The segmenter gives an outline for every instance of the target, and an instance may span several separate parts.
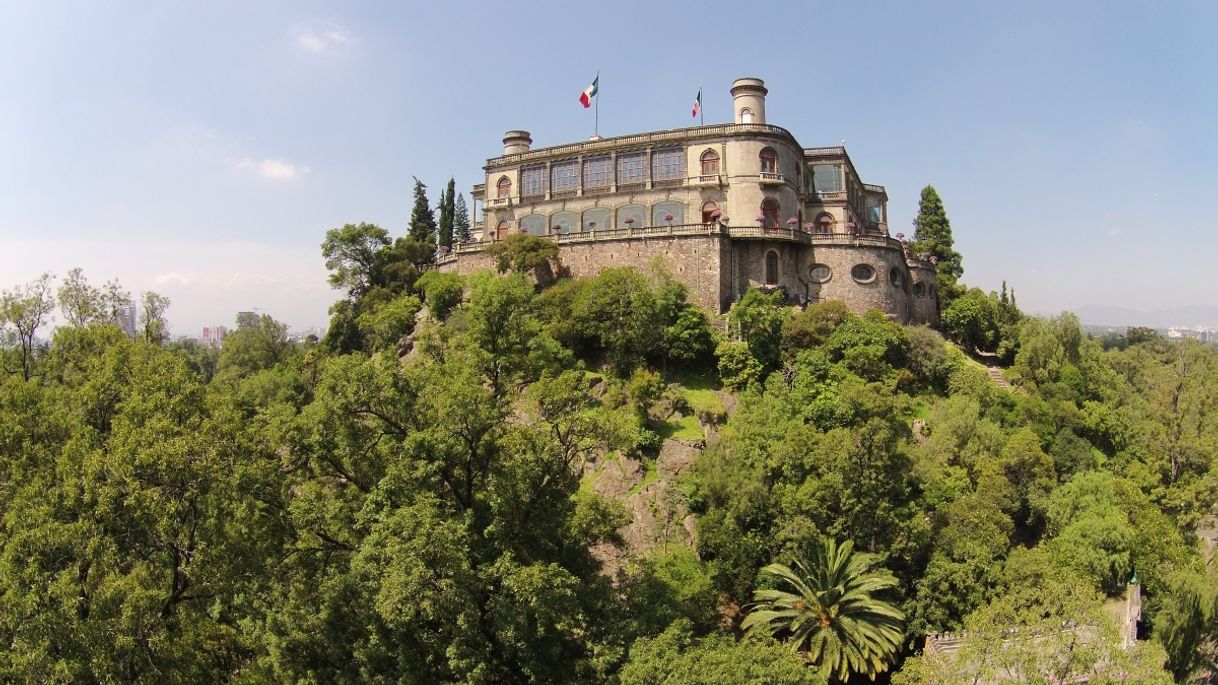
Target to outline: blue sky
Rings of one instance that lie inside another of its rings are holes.
[[[944,198],[969,283],[991,290],[1008,280],[1025,309],[1048,313],[1095,303],[1150,309],[1189,304],[1218,304],[1215,223],[1218,183],[1218,6],[1212,2],[895,3],[859,2],[548,3],[72,2],[8,0],[0,5],[0,288],[80,265],[95,284],[117,277],[132,291],[155,289],[175,301],[169,313],[174,332],[197,334],[203,324],[230,324],[236,311],[256,307],[298,328],[323,325],[336,293],[328,288],[318,247],[327,228],[367,220],[401,235],[410,212],[412,175],[430,184],[433,199],[451,175],[467,193],[508,128],[528,129],[537,147],[587,138],[593,119],[576,98],[599,69],[601,135],[687,126],[691,101],[701,85],[707,124],[731,119],[730,82],[747,74],[767,80],[767,120],[790,129],[806,147],[844,141],[865,181],[888,187],[890,230],[909,232],[921,187],[933,183]]]

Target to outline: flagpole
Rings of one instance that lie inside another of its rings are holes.
[[[597,84],[597,91],[594,114],[594,136],[599,137],[599,70],[598,70],[595,81]]]
[[[704,125],[704,103],[701,102],[701,98],[703,86],[699,86],[699,109],[700,125]]]

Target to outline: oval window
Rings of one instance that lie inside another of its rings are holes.
[[[920,298],[925,296],[926,292],[925,284],[920,282],[913,285],[913,291],[916,296]]]
[[[869,283],[875,280],[876,274],[875,269],[869,265],[865,264],[857,264],[852,268],[851,273],[854,280],[861,283]]]
[[[904,281],[903,274],[897,269],[893,267],[890,271],[890,282],[894,287],[901,288]]]
[[[829,266],[824,264],[814,264],[810,270],[810,276],[813,282],[818,283],[823,283],[829,280],[832,272]]]

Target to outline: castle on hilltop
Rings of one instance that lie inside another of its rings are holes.
[[[862,182],[844,147],[803,148],[788,130],[766,123],[764,82],[756,78],[740,78],[732,86],[735,122],[604,138],[532,150],[530,133],[516,129],[505,134],[503,154],[485,162],[485,183],[473,187],[476,222],[471,239],[437,258],[440,270],[462,272],[494,266],[484,247],[516,231],[553,238],[558,244],[561,269],[574,277],[591,276],[611,266],[647,267],[658,258],[673,276],[688,287],[692,299],[711,312],[723,312],[750,287],[782,291],[789,302],[801,305],[839,299],[858,313],[876,307],[898,322],[937,325],[940,317],[933,262],[910,253],[907,241],[888,236],[885,188]]]

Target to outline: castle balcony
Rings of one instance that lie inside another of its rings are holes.
[[[488,208],[503,207],[510,207],[512,204],[510,197],[504,197],[502,198],[490,198],[485,200],[485,204]]]
[[[755,226],[730,226],[727,230],[730,237],[734,239],[754,240],[783,240],[807,244],[811,241],[808,233],[798,229]]]
[[[471,197],[475,199],[483,199],[485,194],[485,184],[477,184],[474,185],[471,193]]]
[[[692,177],[690,180],[690,185],[696,187],[717,187],[722,185],[722,176],[719,174],[709,174]]]
[[[785,181],[784,177],[781,173],[763,172],[759,172],[759,181],[761,185],[784,185]]]

